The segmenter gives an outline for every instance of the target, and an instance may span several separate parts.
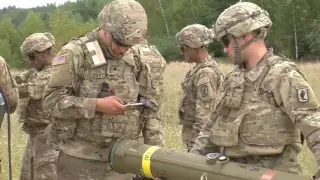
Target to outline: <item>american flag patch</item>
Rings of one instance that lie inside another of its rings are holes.
[[[57,65],[66,63],[65,62],[65,56],[59,56],[55,58],[54,58],[52,66],[53,65]]]

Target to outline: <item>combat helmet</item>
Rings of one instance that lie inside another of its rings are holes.
[[[205,26],[200,24],[193,24],[185,27],[179,32],[176,35],[176,41],[180,46],[183,45],[187,45],[188,47],[195,48],[199,48],[203,46],[206,46],[212,42],[213,42],[214,36],[214,35],[211,29],[209,29]]]
[[[261,8],[257,5],[253,3],[249,2],[239,2],[224,10],[219,16],[216,21],[216,22],[213,26],[213,33],[215,34],[216,38],[223,42],[228,42],[230,38],[240,37],[254,31],[258,34],[253,38],[241,45],[240,45],[235,41],[234,49],[235,53],[235,57],[234,64],[241,65],[245,60],[241,58],[240,52],[251,44],[255,41],[265,38],[269,29],[272,25],[272,22],[268,13],[268,12]],[[226,45],[226,43],[223,44]]]
[[[113,39],[125,45],[131,46],[140,42],[145,36],[147,32],[147,16],[145,11],[141,4],[136,1],[132,0],[115,0],[110,3],[106,5],[98,15],[100,22],[100,28],[106,31],[111,33]]]
[[[20,50],[23,56],[26,56],[34,52],[41,52],[55,45],[55,40],[54,36],[50,33],[49,32],[45,32],[43,33],[35,33],[27,37],[24,41],[20,48]]]
[[[227,35],[231,35],[235,37],[239,37],[246,34],[255,31],[253,30],[263,29],[268,30],[272,26],[272,22],[267,11],[264,10],[257,5],[253,3],[249,2],[239,2],[227,8],[224,12],[222,12],[219,16],[216,21],[213,27],[214,33],[218,39],[220,39]],[[265,38],[265,34],[260,38]]]

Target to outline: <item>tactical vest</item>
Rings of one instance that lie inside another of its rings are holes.
[[[46,67],[46,68],[42,70],[31,75],[29,79],[28,78],[27,92],[29,93],[29,97],[21,100],[21,104],[18,107],[22,109],[19,112],[21,117],[19,122],[24,123],[24,124],[22,128],[26,133],[30,133],[43,132],[49,122],[49,116],[48,114],[43,112],[42,105],[42,99],[44,91],[45,88],[48,82],[51,70],[51,67]]]
[[[159,89],[158,87],[163,87],[163,74],[166,66],[166,62],[163,58],[162,56],[155,47],[148,44],[140,44],[133,47],[133,51],[134,55],[139,56],[141,63],[145,65],[146,66],[143,67],[148,69],[145,71],[141,71],[138,73],[144,72],[144,73],[148,72],[149,73],[143,75],[139,74],[138,77],[141,77],[145,79],[138,79],[140,85],[144,84],[142,85],[145,87],[140,88],[140,94],[145,94],[146,98],[151,99],[155,97],[162,97],[159,95],[163,93],[163,89]],[[160,102],[162,100],[160,99],[155,99],[156,102]],[[151,81],[149,82],[144,82],[146,81]]]
[[[223,74],[219,68],[218,69],[218,64],[214,61],[208,61],[201,64],[197,67],[189,71],[186,75],[184,80],[181,84],[181,89],[182,87],[183,94],[181,98],[178,110],[179,110],[179,115],[180,123],[187,125],[191,125],[193,124],[195,119],[194,117],[196,113],[195,114],[196,102],[197,98],[196,97],[197,95],[195,91],[196,87],[194,86],[196,77],[194,76],[198,71],[207,67],[212,68],[216,74],[218,80],[217,84],[218,88],[222,82],[223,80]]]
[[[214,122],[211,131],[210,139],[213,143],[221,148],[222,153],[230,157],[243,157],[251,155],[271,155],[281,153],[286,145],[293,144],[297,145],[297,151],[301,151],[301,134],[299,130],[295,125],[290,118],[276,103],[271,93],[277,82],[274,75],[279,75],[286,68],[296,68],[276,56],[272,56],[265,60],[266,65],[258,77],[253,80],[248,79],[247,73],[239,69],[232,72],[225,80],[222,86],[222,92],[218,95],[215,113],[213,115]],[[273,74],[270,76],[267,74]]]
[[[108,83],[110,88],[113,89],[116,96],[120,97],[124,104],[137,102],[139,90],[139,85],[136,79],[137,69],[134,58],[131,54],[125,56],[120,60],[116,60],[106,59],[105,64],[95,65],[94,63],[93,56],[97,55],[97,51],[89,50],[87,44],[93,42],[98,42],[95,40],[91,40],[86,36],[80,38],[77,44],[81,46],[84,54],[84,59],[83,66],[78,74],[81,82],[75,92],[78,97],[91,98],[97,98],[102,88],[102,83]],[[69,126],[75,126],[74,137],[77,141],[83,141],[94,145],[99,148],[107,147],[111,141],[121,137],[136,139],[139,134],[139,116],[141,111],[141,107],[134,107],[128,110],[122,115],[108,115],[101,113],[96,113],[94,119],[77,119],[75,125],[69,124]],[[101,48],[99,46],[95,48]]]

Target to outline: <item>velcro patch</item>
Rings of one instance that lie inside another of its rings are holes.
[[[308,87],[304,86],[299,86],[297,87],[296,88],[297,94],[299,102],[300,102],[304,103],[309,101]]]
[[[66,57],[64,56],[59,56],[55,58],[54,59],[52,65],[54,65],[65,64],[66,62]]]

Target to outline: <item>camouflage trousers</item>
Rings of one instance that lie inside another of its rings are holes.
[[[56,165],[59,153],[59,152],[50,146],[46,144],[47,136],[45,133],[39,133],[35,134],[30,134],[28,139],[26,148],[23,157],[21,171],[20,176],[20,180],[57,180]]]
[[[247,164],[259,167],[267,168],[295,174],[302,174],[302,169],[297,156],[297,150],[291,146],[286,146],[284,150],[281,154],[276,155],[256,156],[250,156],[242,158],[231,158],[232,161],[235,161],[240,163]]]
[[[110,163],[95,160],[91,160],[78,158],[70,156],[66,154],[61,151],[59,155],[57,166],[58,178],[60,180],[133,180],[135,176],[132,174],[120,174],[113,171],[112,170],[109,164]]]

